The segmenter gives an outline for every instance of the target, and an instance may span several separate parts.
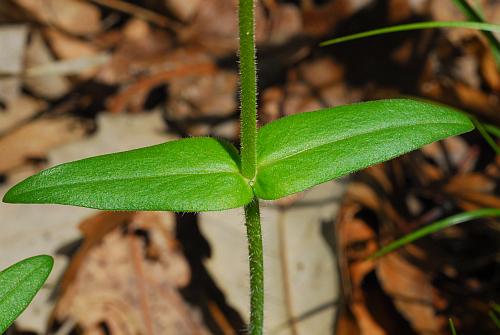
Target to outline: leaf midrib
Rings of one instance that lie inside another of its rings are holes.
[[[281,161],[289,159],[295,156],[300,155],[308,151],[312,151],[319,148],[330,145],[334,143],[356,138],[369,134],[382,132],[387,130],[391,130],[399,128],[409,128],[418,126],[435,125],[465,125],[464,123],[456,122],[421,122],[423,123],[406,124],[381,128],[364,132],[359,133],[352,136],[348,135],[338,138],[332,141],[327,142],[320,145],[308,147],[293,153],[284,156],[279,158],[273,158],[266,161],[265,159],[262,161],[258,162],[258,169],[268,166]]]
[[[11,194],[15,196],[27,194],[47,189],[56,188],[63,186],[72,186],[89,184],[93,184],[101,182],[117,182],[122,181],[141,180],[158,179],[172,177],[192,176],[209,175],[223,174],[241,176],[242,180],[243,178],[240,173],[236,172],[230,172],[226,171],[222,172],[216,172],[194,173],[182,173],[176,174],[156,175],[135,177],[117,178],[100,179],[96,179],[81,181],[66,183],[58,183],[47,186],[36,188],[31,188],[27,191],[20,190],[19,192]]]
[[[9,298],[14,295],[19,286],[23,284],[26,280],[27,278],[31,276],[39,270],[43,268],[44,264],[41,263],[30,271],[28,272],[17,281],[16,284],[1,297],[0,298],[0,310],[2,309],[4,304],[8,299]]]

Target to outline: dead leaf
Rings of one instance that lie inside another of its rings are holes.
[[[337,200],[342,193],[343,186],[338,183],[328,183],[306,192],[305,197],[289,206],[277,208],[270,204],[262,208],[264,249],[266,303],[266,334],[332,334],[337,299],[335,261],[330,248],[322,235],[322,222],[330,220],[335,212]],[[248,318],[249,313],[247,248],[245,238],[245,230],[239,209],[222,213],[210,212],[200,214],[200,228],[211,245],[212,255],[204,262],[209,271],[224,293],[229,304],[235,308],[244,318]],[[227,270],[227,264],[231,264],[231,271]]]
[[[24,83],[32,92],[45,98],[54,99],[61,97],[69,91],[71,87],[71,83],[66,77],[59,75],[43,75],[45,76],[29,77],[24,78]],[[40,66],[53,63],[55,61],[55,57],[51,53],[40,32],[35,32],[32,36],[26,52],[26,67],[31,68],[36,66]]]
[[[26,25],[22,24],[16,25],[5,25],[0,27],[0,44],[4,50],[0,54],[0,100],[8,102],[17,98],[18,96],[21,83],[20,78],[16,77],[20,74],[23,68],[23,62],[26,44],[28,29]],[[11,78],[1,78],[7,75],[11,75]]]
[[[191,307],[184,302],[178,290],[189,282],[190,274],[189,267],[173,235],[173,213],[140,212],[136,213],[109,213],[105,212],[84,222],[81,227],[84,237],[84,243],[68,270],[68,275],[62,284],[63,292],[54,310],[54,318],[59,321],[72,320],[85,333],[99,332],[107,328],[111,334],[209,334],[200,319],[200,315]]]
[[[201,4],[201,0],[164,0],[165,6],[179,19],[183,21],[188,21],[197,13],[199,9]]]
[[[4,174],[13,169],[28,163],[30,159],[43,159],[47,154],[49,150],[82,137],[87,131],[85,125],[79,120],[67,117],[60,117],[56,118],[41,118],[32,122],[28,123],[0,138],[0,151],[3,157],[9,157],[0,161],[0,174]]]
[[[87,2],[75,0],[14,0],[17,4],[26,10],[39,21],[47,25],[53,25],[69,33],[76,35],[90,35],[98,33],[101,29],[100,12],[95,6]]]
[[[16,99],[9,102],[4,110],[0,110],[0,136],[4,133],[10,129],[15,127],[22,122],[27,120],[38,112],[46,108],[47,104],[42,100],[36,99],[26,95],[22,95]]]

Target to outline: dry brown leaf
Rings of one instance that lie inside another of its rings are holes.
[[[432,333],[438,333],[446,325],[447,319],[442,315],[440,316],[435,313],[434,302],[436,298],[436,291],[431,284],[430,276],[407,261],[395,252],[379,259],[377,266],[377,275],[385,292],[392,298],[398,309],[405,318],[410,321],[414,329],[421,334]]]
[[[220,70],[209,76],[205,75],[201,76],[180,76],[171,82],[169,89],[172,98],[169,101],[167,105],[167,114],[169,119],[180,120],[188,118],[195,119],[201,117],[226,117],[234,113],[237,109],[237,102],[235,95],[238,80],[236,72],[230,71]],[[213,66],[205,66],[204,67],[213,70]]]
[[[283,44],[293,37],[301,34],[303,30],[303,25],[301,12],[297,6],[290,4],[281,4],[272,8],[269,13],[270,18],[269,21],[269,31],[266,35],[268,36],[267,44],[276,45]]]
[[[75,0],[14,0],[17,4],[26,10],[40,22],[49,25],[53,25],[65,31],[75,35],[86,35],[98,33],[101,30],[100,13],[97,7],[87,2]]]
[[[27,25],[19,24],[17,25],[5,25],[0,27],[0,44],[3,50],[0,54],[0,101],[8,102],[17,98],[18,97],[21,83],[20,78],[14,77],[21,73],[23,66],[23,62],[25,51],[28,30]],[[1,78],[6,75],[15,76],[10,78]]]
[[[61,97],[69,91],[71,87],[70,81],[65,77],[58,75],[43,75],[45,76],[28,77],[24,78],[24,83],[32,92],[45,98],[54,99]],[[29,68],[49,64],[54,62],[55,58],[51,53],[40,32],[36,31],[32,36],[26,52],[26,67]]]
[[[49,43],[57,57],[61,59],[69,59],[93,56],[98,53],[98,49],[90,43],[88,42],[63,33],[55,29],[51,28],[47,28],[43,30],[43,31],[48,40]]]
[[[225,55],[236,51],[238,42],[236,38],[238,36],[237,17],[237,1],[233,0],[214,0],[210,1],[205,1],[198,11],[196,15],[188,26],[178,32],[178,37],[183,44],[192,45],[199,45],[209,52],[216,55]],[[265,36],[264,13],[260,1],[256,6],[256,33],[257,41],[260,42]]]
[[[173,52],[170,48],[172,43],[171,36],[164,31],[160,30],[155,30],[144,21],[137,19],[130,19],[118,36],[108,35],[111,39],[111,46],[116,45],[116,49],[113,54],[111,61],[97,75],[96,79],[111,85],[127,83],[135,79],[138,74],[145,76],[151,73],[167,70],[172,68],[172,60],[177,52]]]
[[[346,300],[346,307],[352,313],[356,321],[357,326],[361,335],[375,334],[376,335],[387,335],[367,309],[362,288],[362,282],[365,276],[375,270],[375,262],[365,260],[368,256],[376,250],[375,235],[371,228],[367,226],[365,222],[355,217],[360,208],[359,204],[353,203],[344,203],[338,215],[338,223],[336,226],[336,233],[338,244],[338,251],[339,267],[342,280],[343,293]]]
[[[189,21],[198,11],[202,2],[201,0],[164,0],[165,6],[179,19],[183,21]]]
[[[500,92],[500,73],[498,65],[495,60],[491,52],[485,52],[481,60],[481,69],[485,80],[492,89],[497,92]]]
[[[0,174],[4,174],[23,165],[28,163],[29,159],[43,159],[47,154],[49,150],[82,137],[87,131],[85,124],[80,120],[67,117],[58,117],[56,118],[42,118],[35,120],[20,127],[0,138],[0,152],[3,158],[0,162]]]
[[[44,109],[48,105],[42,100],[36,99],[32,97],[26,95],[22,95],[16,99],[11,101],[6,105],[6,109],[0,111],[0,136],[7,131],[12,128],[18,125],[23,121],[27,120],[38,112]]]
[[[310,334],[321,335],[331,334],[335,316],[335,302],[337,297],[336,284],[337,280],[333,256],[321,232],[322,223],[331,219],[335,212],[337,202],[343,191],[342,183],[326,183],[309,191],[299,200],[286,207],[275,204],[264,205],[261,212],[265,222],[263,226],[265,279],[266,294],[266,319],[265,334],[284,335]],[[208,270],[226,296],[227,302],[236,309],[242,317],[247,318],[249,313],[247,247],[245,241],[245,229],[242,222],[240,209],[221,213],[209,212],[200,214],[200,228],[210,244],[213,255],[204,262]],[[228,264],[231,264],[231,271],[228,271]]]
[[[113,213],[104,212],[83,222],[81,228],[84,235],[84,244],[70,266],[62,286],[63,292],[54,311],[54,319],[60,322],[71,320],[85,333],[99,333],[105,329],[111,334],[187,334],[209,334],[200,319],[200,315],[184,301],[178,290],[189,282],[190,276],[189,267],[173,235],[174,216],[170,213],[140,212]]]
[[[156,87],[172,81],[171,87],[178,87],[174,83],[195,83],[188,85],[188,89],[181,91],[178,95],[174,95],[169,104],[175,106],[176,98],[183,102],[183,98],[189,101],[189,95],[194,93],[193,106],[189,106],[188,110],[176,110],[173,106],[175,117],[179,119],[187,117],[194,117],[193,112],[198,112],[197,104],[208,101],[212,102],[203,108],[209,108],[208,115],[212,116],[214,111],[220,108],[225,109],[224,103],[228,104],[228,99],[227,95],[221,99],[217,99],[217,92],[213,92],[212,99],[200,99],[207,95],[210,97],[209,93],[210,89],[215,90],[221,90],[220,86],[224,87],[231,86],[231,81],[227,82],[221,81],[221,79],[229,79],[214,75],[218,78],[212,86],[211,77],[207,76],[214,73],[215,68],[212,63],[202,63],[198,64],[182,65],[180,64],[173,69],[159,72],[138,80],[108,101],[108,107],[111,112],[116,113],[124,111],[128,107],[132,112],[137,112],[143,110],[143,105],[149,92]],[[204,87],[209,90],[209,92],[201,91]],[[199,82],[203,83],[200,85],[194,84]],[[233,106],[232,111],[237,107]],[[234,88],[230,91],[234,93]],[[233,85],[236,85],[235,79]]]

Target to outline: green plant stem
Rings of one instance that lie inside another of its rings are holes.
[[[243,176],[253,183],[256,173],[257,114],[256,56],[254,30],[254,0],[239,0],[239,49],[240,71],[241,127],[241,167]],[[248,242],[250,277],[250,310],[251,308],[249,331],[250,335],[259,335],[263,334],[264,300],[264,276],[262,236],[261,231],[259,202],[256,197],[244,208]]]
[[[256,170],[256,149],[257,127],[257,112],[256,108],[257,98],[256,68],[254,28],[254,4],[253,0],[239,0],[239,48],[240,70],[241,119],[241,154],[242,174],[251,181],[254,179]]]
[[[261,335],[263,332],[263,319],[264,315],[263,311],[264,305],[264,280],[263,257],[263,249],[261,229],[260,218],[259,202],[257,198],[254,198],[252,202],[245,206],[245,216],[247,232],[249,254],[250,276],[250,288],[251,292],[250,307],[251,309],[249,334],[254,335]]]
[[[456,6],[467,16],[470,21],[481,22],[486,23],[483,16],[475,9],[465,0],[453,0]],[[482,31],[483,34],[489,42],[493,55],[498,67],[500,68],[500,42],[495,36],[492,32],[486,31]]]

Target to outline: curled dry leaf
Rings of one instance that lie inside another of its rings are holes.
[[[60,322],[71,322],[85,333],[100,333],[106,328],[110,334],[197,334],[201,335],[209,333],[201,321],[198,313],[184,301],[178,290],[190,281],[189,267],[173,235],[174,216],[170,213],[140,212],[104,212],[86,220],[80,225],[84,238],[83,244],[70,265],[62,282],[62,294],[54,311],[54,320]]]

